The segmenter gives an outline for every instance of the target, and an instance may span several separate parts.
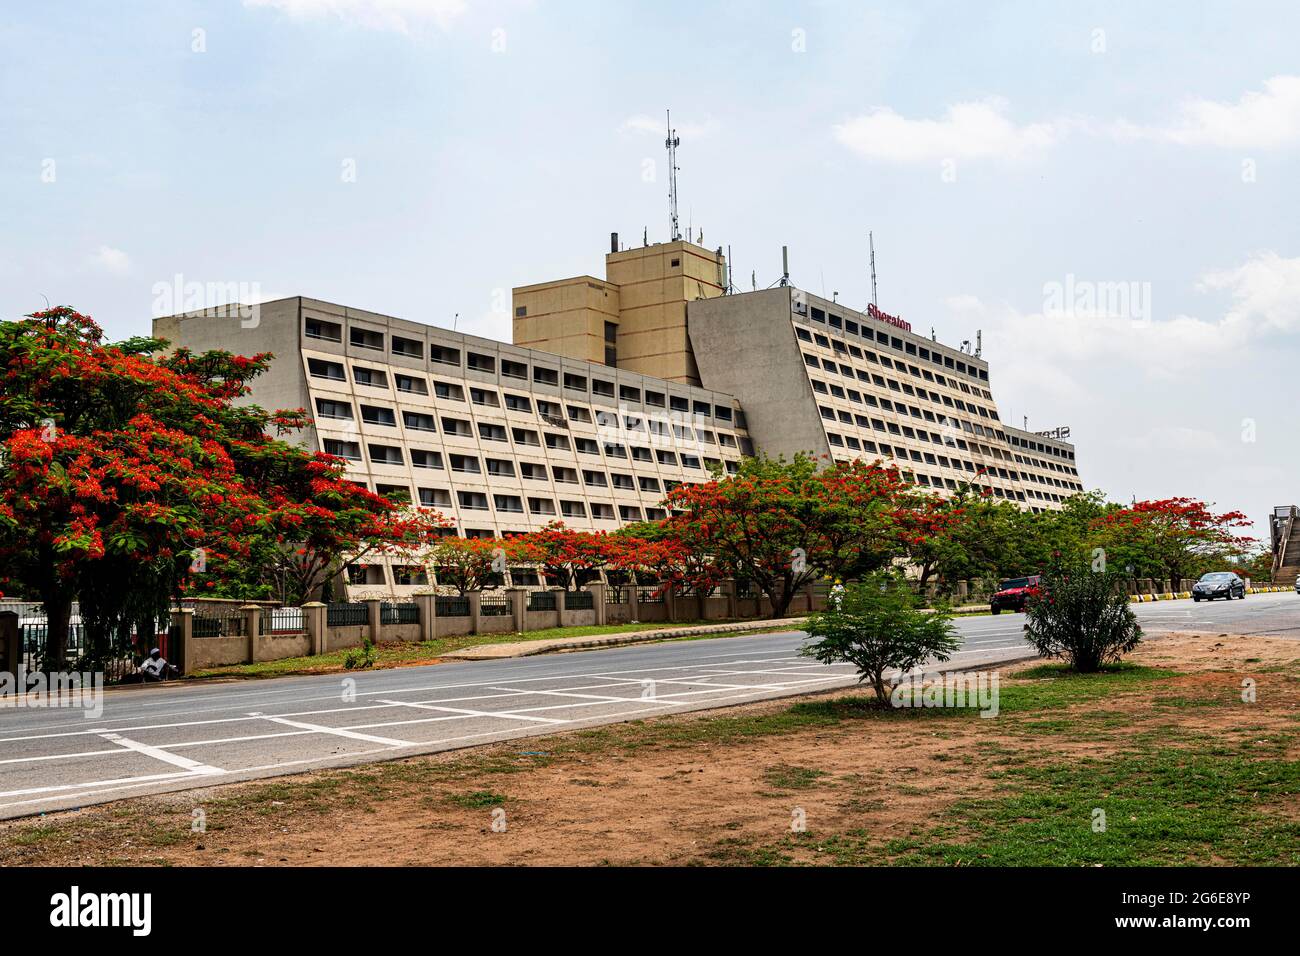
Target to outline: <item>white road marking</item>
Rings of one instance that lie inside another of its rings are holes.
[[[182,768],[192,773],[200,775],[215,775],[224,774],[224,770],[201,763],[191,759],[170,753],[163,749],[123,737],[111,732],[99,734],[100,736],[124,748]]]
[[[412,742],[363,734],[347,729],[290,720],[282,717],[264,716],[261,719],[314,732],[381,744],[391,747],[400,747],[415,746]]]
[[[447,707],[429,703],[404,702],[383,700],[379,702],[394,706],[444,712],[462,716],[493,718],[500,718],[558,724],[570,722],[562,719],[524,716],[512,713],[483,711]]]

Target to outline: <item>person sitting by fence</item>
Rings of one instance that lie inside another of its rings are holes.
[[[162,657],[160,648],[154,646],[148,656],[137,669],[137,673],[141,682],[153,682],[165,680],[178,675],[178,670],[175,665],[171,665]]]

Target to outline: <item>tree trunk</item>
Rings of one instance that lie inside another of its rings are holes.
[[[67,596],[62,595],[52,598],[42,596],[47,622],[47,629],[44,653],[43,669],[47,671],[61,670],[66,661],[66,650],[71,612],[71,601]]]

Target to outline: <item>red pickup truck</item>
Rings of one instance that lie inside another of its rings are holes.
[[[1041,576],[1037,575],[1005,580],[1001,582],[999,589],[990,599],[991,613],[997,615],[1003,610],[1024,611],[1029,596],[1036,592]]]

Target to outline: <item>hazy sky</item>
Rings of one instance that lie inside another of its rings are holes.
[[[1300,501],[1296,381],[1300,374],[1300,9],[1295,3],[1038,3],[476,2],[472,0],[172,0],[168,2],[7,4],[0,22],[0,314],[11,318],[43,306],[44,296],[91,313],[116,337],[147,332],[162,282],[236,283],[265,299],[298,293],[447,326],[508,340],[510,286],[585,273],[601,275],[610,232],[662,241],[668,231],[662,111],[670,107],[681,136],[681,213],[711,247],[730,246],[738,285],[766,287],[779,277],[781,244],[790,245],[793,283],[862,309],[869,298],[866,232],[875,231],[881,306],[953,345],[982,329],[993,389],[1007,422],[1071,427],[1084,483],[1121,500],[1188,494],[1246,511],[1261,524],[1272,505]]]

